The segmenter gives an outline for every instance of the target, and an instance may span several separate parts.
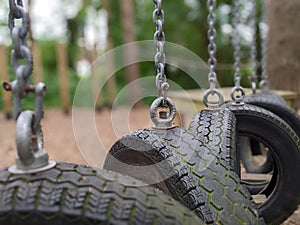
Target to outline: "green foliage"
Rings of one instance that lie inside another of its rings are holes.
[[[207,50],[207,15],[206,0],[194,0],[170,1],[164,0],[163,7],[165,14],[165,20],[164,29],[166,36],[166,41],[176,43],[189,49],[201,57],[206,62],[208,57]],[[217,31],[217,47],[218,45],[217,57],[219,65],[217,72],[221,86],[232,86],[234,70],[229,66],[233,64],[233,50],[231,42],[231,33],[224,32],[224,24],[230,26],[232,16],[230,11],[232,0],[218,0],[216,13],[217,19],[216,25]],[[68,41],[69,75],[71,94],[72,98],[79,80],[76,74],[76,62],[82,52],[82,46],[78,47],[78,38],[82,37],[86,22],[88,7],[93,7],[97,10],[101,10],[102,6],[101,1],[93,0],[82,0],[82,7],[74,18],[67,19],[68,35]],[[48,107],[60,105],[57,65],[55,48],[56,44],[55,40],[51,41],[46,41],[40,40],[39,43],[42,50],[42,57],[44,76],[44,81],[47,85],[48,90],[45,99],[45,105]],[[137,40],[152,40],[155,29],[152,16],[154,5],[152,0],[135,0],[135,24]],[[111,3],[111,20],[109,25],[114,47],[116,47],[123,44],[123,38],[121,22],[120,4],[124,4],[122,0],[114,0],[109,2]],[[187,89],[196,87],[193,81],[185,74],[180,70],[167,66],[166,71],[169,79],[170,79]],[[243,71],[242,85],[249,86],[247,77],[250,73],[250,66],[249,62],[250,54],[250,42],[242,38],[242,63],[247,66]],[[155,67],[153,62],[144,62],[139,64],[141,76],[155,76]],[[125,85],[124,70],[119,70],[116,75],[118,91]],[[241,0],[244,12],[243,24],[249,23],[249,18],[247,11],[247,0]],[[259,2],[258,19],[261,17],[261,5]],[[25,101],[24,105],[32,107],[29,102],[33,99]],[[118,56],[115,60],[122,60],[122,56]],[[2,105],[1,92],[0,94],[0,108]],[[11,79],[13,74],[10,70]],[[225,9],[230,9],[227,13]],[[260,52],[259,46],[257,51]]]

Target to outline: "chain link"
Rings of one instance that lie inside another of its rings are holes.
[[[261,43],[261,47],[262,53],[261,51],[262,56],[261,63],[262,74],[261,75],[261,81],[259,84],[260,88],[265,91],[268,91],[269,89],[269,84],[267,68],[267,39],[268,29],[266,26],[266,8],[264,0],[262,0],[262,22],[260,25],[260,31]]]
[[[240,65],[240,61],[241,61],[240,57],[241,53],[240,38],[239,28],[240,20],[240,4],[239,0],[234,0],[233,17],[233,36],[234,54],[234,65],[235,73],[234,77],[235,81],[235,85],[236,87],[240,87],[241,76]]]
[[[209,70],[208,79],[210,86],[210,88],[205,92],[203,97],[203,101],[206,106],[211,109],[218,108],[224,103],[224,97],[220,90],[217,89],[217,77],[216,70],[217,60],[215,56],[217,51],[217,46],[215,42],[216,36],[215,21],[216,21],[214,13],[215,13],[216,5],[216,0],[208,0],[207,3],[208,15],[207,20],[208,24],[208,28],[207,37],[209,42],[208,47],[208,51],[209,57],[208,62]],[[214,96],[218,97],[214,100],[210,99],[210,97],[214,97]]]
[[[156,86],[158,90],[158,96],[163,98],[165,101],[167,97],[167,92],[169,88],[169,86],[165,72],[166,56],[164,52],[165,36],[165,34],[163,30],[164,18],[164,12],[162,8],[162,1],[164,0],[153,0],[153,1],[155,5],[155,9],[153,13],[153,21],[156,27],[156,31],[154,34],[154,39],[156,47],[155,63],[157,71],[156,80]]]
[[[257,76],[257,35],[256,37],[257,31],[257,18],[256,20],[257,14],[257,5],[256,0],[252,0],[252,6],[250,18],[250,26],[252,30],[252,34],[251,53],[251,74],[249,77],[251,84],[252,93],[255,94],[256,92]]]
[[[3,87],[7,90],[13,92],[14,100],[14,117],[16,121],[21,112],[22,108],[21,100],[27,97],[30,92],[36,93],[36,100],[34,122],[34,129],[38,127],[43,114],[42,107],[43,109],[43,101],[46,89],[45,84],[41,83],[35,85],[30,85],[30,76],[33,70],[33,61],[32,54],[28,46],[26,37],[29,30],[29,17],[23,8],[23,4],[22,0],[9,0],[9,4],[10,10],[8,18],[8,26],[11,32],[13,43],[13,49],[11,57],[11,62],[16,78],[12,83],[6,82],[3,83]],[[21,19],[21,26],[15,26],[15,20]],[[22,60],[24,60],[24,64],[19,63]]]
[[[240,65],[241,59],[240,57],[241,53],[240,36],[239,28],[240,20],[240,15],[241,5],[239,0],[234,0],[233,13],[233,40],[232,38],[234,49],[234,65],[235,71],[234,78],[235,86],[232,90],[231,95],[232,100],[236,102],[237,103],[241,103],[245,96],[245,92],[244,90],[241,86],[241,74]]]
[[[209,73],[208,78],[209,82],[211,91],[215,90],[215,89],[217,85],[217,81],[216,68],[217,60],[215,57],[215,55],[217,51],[217,47],[215,41],[216,36],[215,21],[215,17],[214,13],[216,6],[216,0],[208,0],[207,3],[208,12],[209,14],[207,19],[209,28],[207,34],[209,42],[208,47],[209,60],[208,58]]]

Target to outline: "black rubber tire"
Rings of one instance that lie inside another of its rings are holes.
[[[139,130],[123,137],[114,144],[107,155],[104,165],[105,169],[111,170],[134,177],[159,189],[171,196],[196,213],[201,219],[207,223],[213,223],[212,212],[206,203],[201,190],[191,174],[190,175],[189,167],[184,164],[178,156],[171,150],[166,141],[161,140],[155,135],[151,134],[151,130]]]
[[[263,93],[250,96],[246,97],[244,100],[245,103],[258,106],[263,108],[272,112],[278,116],[282,119],[294,130],[296,134],[300,137],[300,118],[295,111],[285,104],[283,104],[280,100],[281,97],[273,93],[267,92],[263,92]],[[266,163],[261,166],[261,168],[257,168],[256,170],[252,171],[251,168],[251,161],[246,158],[242,156],[245,167],[249,172],[265,172],[263,173],[269,172],[265,169],[272,167],[272,163],[271,165],[272,160],[271,159],[267,159]]]
[[[227,161],[216,153],[215,150],[208,147],[205,142],[198,138],[192,133],[182,128],[176,127],[175,128],[164,130],[153,129],[152,132],[159,136],[162,139],[168,141],[174,152],[188,165],[193,176],[197,181],[202,190],[207,202],[213,211],[213,216],[215,223],[220,224],[265,224],[262,218],[257,214],[256,207],[252,201],[251,196],[247,189],[240,184],[240,179],[236,173],[229,168]]]
[[[247,96],[244,98],[244,102],[248,101],[245,99],[254,98],[252,97],[257,98],[262,98],[274,101],[275,102],[277,102],[277,104],[286,105],[287,105],[286,101],[279,95],[273,92],[269,91],[260,91],[262,92],[258,92],[258,93]]]
[[[230,103],[226,105],[235,115],[237,119],[238,136],[244,136],[256,139],[268,147],[273,159],[275,169],[276,179],[272,179],[272,180],[267,188],[268,192],[268,199],[262,204],[258,208],[265,220],[266,224],[279,224],[285,220],[290,215],[294,212],[300,202],[300,182],[299,178],[300,168],[300,142],[299,138],[286,122],[271,112],[259,107],[245,104],[240,104]]]
[[[267,110],[270,111],[278,116],[282,119],[294,130],[296,134],[300,137],[300,118],[298,114],[292,109],[288,106],[287,105],[279,104],[276,100],[272,99],[265,98],[260,96],[254,96],[250,98],[245,98],[245,103],[258,106]]]
[[[228,165],[240,176],[240,155],[238,151],[237,145],[236,128],[236,119],[234,115],[230,110],[226,109],[222,109],[210,110],[206,109],[196,113],[189,126],[188,130],[195,134],[200,138],[205,141],[206,145],[217,152],[218,157],[223,158],[227,161]]]
[[[109,224],[113,225],[128,224],[205,224],[192,212],[161,192],[150,187],[145,186],[145,184],[133,178],[126,176],[117,173],[74,164],[58,163],[56,167],[48,171],[30,175],[12,175],[5,169],[0,170],[0,224],[5,225],[62,225]]]

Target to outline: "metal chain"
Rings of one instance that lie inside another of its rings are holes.
[[[233,36],[234,54],[234,65],[235,73],[234,77],[235,81],[235,85],[236,87],[240,87],[241,74],[240,69],[240,61],[241,61],[240,57],[241,53],[240,38],[239,28],[240,20],[240,4],[239,0],[234,0],[233,17]]]
[[[160,129],[170,129],[173,125],[173,121],[175,117],[176,113],[176,108],[172,100],[167,97],[167,93],[169,86],[165,72],[166,56],[164,52],[165,38],[165,34],[163,30],[164,18],[164,12],[162,8],[162,0],[153,0],[155,5],[155,9],[153,13],[153,21],[156,27],[156,31],[154,34],[154,41],[156,46],[155,63],[157,71],[156,80],[156,86],[158,90],[158,97],[152,104],[150,108],[150,116],[155,125],[154,127]],[[160,107],[165,107],[169,109],[169,112],[163,110],[159,110]]]
[[[250,26],[252,30],[252,34],[251,53],[251,74],[249,77],[251,84],[252,93],[255,94],[256,92],[257,86],[256,86],[258,78],[257,80],[257,35],[256,37],[257,31],[257,18],[256,20],[257,14],[257,5],[256,0],[252,0],[252,9],[250,17]]]
[[[215,41],[216,36],[215,21],[215,17],[214,13],[216,6],[216,0],[208,0],[207,2],[208,14],[209,12],[208,19],[208,25],[209,27],[207,36],[209,41],[208,48],[209,60],[208,58],[209,73],[209,77],[208,75],[210,85],[210,89],[213,90],[216,88],[217,82],[216,68],[217,60],[216,61],[215,55],[217,51],[217,47]]]
[[[28,47],[26,37],[29,30],[29,15],[24,11],[22,0],[9,0],[10,10],[8,20],[8,26],[11,32],[13,43],[13,49],[11,57],[11,62],[16,78],[12,83],[6,82],[3,83],[3,87],[7,90],[13,92],[14,104],[14,117],[16,120],[16,143],[18,155],[16,159],[16,164],[9,168],[9,172],[18,174],[31,173],[35,173],[49,169],[55,166],[55,161],[49,161],[48,153],[43,149],[43,135],[40,124],[40,121],[43,116],[43,104],[46,87],[44,83],[39,83],[36,85],[31,85],[29,79],[33,69],[33,60],[31,52]],[[31,91],[36,94],[35,106],[35,111],[33,112],[28,110],[21,112],[22,108],[22,99],[26,98]],[[21,26],[15,26],[15,20],[21,19]]]
[[[165,38],[165,34],[163,30],[164,18],[164,12],[162,8],[162,1],[164,0],[152,0],[155,4],[155,9],[153,13],[153,21],[156,26],[156,31],[154,34],[154,39],[156,47],[155,63],[157,70],[156,80],[156,84],[158,91],[158,96],[163,98],[165,101],[167,97],[167,92],[169,88],[169,86],[165,72],[166,54],[165,56],[164,50]]]
[[[233,100],[237,103],[243,102],[242,101],[245,95],[245,91],[244,90],[241,86],[241,76],[240,63],[241,59],[240,57],[241,53],[240,36],[239,30],[240,18],[240,12],[241,8],[240,1],[238,0],[234,0],[233,13],[233,36],[234,56],[234,63],[235,73],[234,78],[235,86],[232,91],[231,95],[232,99]]]
[[[42,113],[43,101],[46,89],[45,84],[40,83],[35,86],[29,84],[30,80],[29,79],[33,69],[33,61],[32,54],[28,46],[26,37],[29,30],[29,18],[28,14],[24,11],[22,0],[17,0],[17,4],[14,0],[9,0],[10,10],[8,20],[8,26],[11,32],[13,43],[13,49],[11,58],[11,62],[14,72],[16,76],[16,80],[11,83],[5,81],[3,85],[6,90],[12,91],[14,95],[14,117],[16,121],[22,110],[21,100],[27,97],[30,92],[34,92],[37,96],[36,99],[35,112],[34,129],[38,126],[42,117],[43,111]],[[21,19],[21,26],[15,26],[15,19]],[[19,64],[20,60],[25,60],[25,64]]]
[[[266,8],[264,0],[262,0],[262,22],[260,25],[261,46],[261,51],[262,49],[261,55],[262,53],[261,66],[262,72],[261,77],[261,81],[259,84],[260,89],[261,89],[264,91],[268,91],[269,89],[269,84],[267,68],[267,37],[268,31],[266,27],[265,28],[264,23],[266,23]]]
[[[216,70],[217,60],[215,56],[217,51],[217,46],[215,42],[216,37],[215,20],[215,15],[214,15],[216,7],[216,0],[208,0],[207,2],[208,16],[207,20],[208,22],[208,32],[207,34],[209,42],[208,47],[208,52],[209,56],[208,63],[209,69],[208,80],[210,85],[210,89],[209,90],[205,92],[203,99],[204,104],[210,108],[214,108],[219,107],[224,103],[224,98],[221,92],[216,88],[217,86],[217,77]],[[218,98],[218,100],[213,102],[208,99],[209,95],[214,95],[217,94]]]

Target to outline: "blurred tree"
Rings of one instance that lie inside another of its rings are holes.
[[[137,48],[126,49],[123,53],[124,62],[129,65],[125,69],[125,73],[126,83],[128,84],[132,83],[132,84],[129,90],[128,96],[131,101],[137,100],[141,100],[141,90],[139,86],[138,87],[138,82],[133,83],[136,80],[138,80],[140,71],[139,72],[139,67],[138,63],[130,64],[126,62],[131,62],[136,61],[137,53]],[[136,25],[135,18],[135,9],[134,0],[122,0],[120,6],[122,18],[121,20],[122,28],[123,43],[125,44],[127,43],[136,42],[136,34],[135,30]]]
[[[300,37],[300,0],[289,0],[285,1],[277,0],[268,1],[267,9],[268,15],[268,21],[270,26],[268,42],[268,64],[269,76],[272,89],[291,90],[298,92],[298,107],[300,107],[300,65],[299,61],[300,57],[300,47],[299,43]]]

